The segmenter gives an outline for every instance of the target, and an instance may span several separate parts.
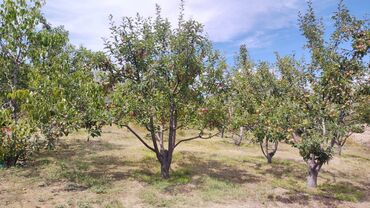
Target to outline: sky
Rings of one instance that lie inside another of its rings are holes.
[[[298,27],[297,16],[299,11],[304,12],[307,6],[304,0],[185,0],[185,14],[187,18],[192,18],[204,24],[205,30],[215,47],[222,52],[231,65],[241,44],[246,44],[252,58],[257,61],[268,61],[273,62],[275,58],[274,52],[278,52],[282,55],[294,54],[298,57],[304,56],[303,46],[305,42]],[[137,12],[146,17],[155,15],[155,4],[159,4],[162,8],[162,16],[166,17],[175,25],[178,17],[180,1],[176,0],[47,0],[43,12],[49,22],[54,26],[64,25],[65,29],[69,31],[71,42],[76,45],[82,45],[93,50],[104,50],[104,38],[109,37],[109,15],[112,14],[117,21],[124,16],[135,16]],[[322,17],[325,25],[329,32],[332,27],[330,20],[337,7],[338,0],[313,0],[313,5],[318,15]],[[346,5],[352,14],[358,17],[370,16],[370,0],[344,0]]]

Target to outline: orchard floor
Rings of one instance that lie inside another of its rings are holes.
[[[287,145],[280,145],[272,164],[267,164],[260,151],[259,146],[251,144],[244,144],[237,148],[230,139],[215,138],[210,140],[200,140],[181,144],[176,151],[173,161],[170,180],[164,181],[159,176],[159,166],[152,152],[148,151],[126,130],[113,127],[106,127],[101,138],[96,138],[86,142],[86,134],[79,132],[61,140],[58,148],[54,152],[42,151],[32,156],[25,166],[7,169],[0,169],[0,207],[56,207],[77,207],[81,208],[96,207],[126,208],[137,207],[233,207],[354,207],[370,208],[370,148],[356,143],[350,140],[343,150],[342,156],[337,156],[322,168],[318,181],[319,187],[315,190],[305,188],[306,167],[296,150]],[[196,132],[179,132],[182,137]]]

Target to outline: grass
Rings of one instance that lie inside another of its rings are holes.
[[[104,204],[104,208],[124,208],[123,204],[119,201],[118,200],[114,200],[109,202],[105,205]]]
[[[203,179],[201,190],[202,190],[202,195],[201,193],[202,199],[203,199],[207,201],[220,202],[226,200],[236,200],[240,199],[246,195],[246,193],[243,189],[241,185],[235,184],[231,182],[226,181],[222,181],[218,179],[210,177],[207,177]]]
[[[181,185],[186,184],[191,182],[191,174],[190,170],[186,169],[179,169],[181,170],[173,171],[173,173],[172,171],[171,178],[167,180],[163,180],[160,175],[159,173],[153,173],[149,171],[145,171],[141,170],[135,171],[132,175],[133,178],[151,185],[152,186],[159,189],[164,190],[172,186]]]
[[[144,201],[143,202],[147,204],[147,206],[160,207],[170,207],[176,204],[176,199],[174,198],[163,197],[163,195],[159,193],[158,192],[158,191],[152,188],[148,188],[150,189],[147,189],[143,192],[140,194],[140,198]]]
[[[109,186],[109,178],[102,176],[95,176],[89,172],[89,164],[85,162],[79,161],[69,161],[69,162],[62,160],[55,163],[57,164],[48,165],[44,170],[47,175],[47,180],[56,181],[63,180],[67,180],[74,183],[68,183],[65,188],[67,191],[71,191],[80,189],[91,188],[97,193],[103,193],[105,189]]]
[[[43,151],[35,155],[26,166],[0,170],[0,207],[22,207],[21,202],[31,207],[109,207],[113,208],[132,207],[293,207],[356,207],[360,204],[364,207],[370,207],[370,184],[368,180],[370,170],[362,167],[370,167],[369,150],[353,142],[349,142],[341,157],[336,157],[320,171],[317,190],[306,189],[306,166],[299,156],[296,150],[287,145],[281,144],[272,164],[268,164],[260,151],[259,145],[245,144],[237,148],[231,139],[198,140],[180,145],[175,152],[171,169],[171,179],[163,180],[160,175],[160,167],[154,154],[146,149],[127,131],[113,127],[107,127],[103,133],[103,137],[86,142],[86,135],[80,132],[62,139],[63,146],[53,152]],[[178,137],[188,137],[192,135],[187,131],[181,131]]]
[[[319,190],[321,191],[321,195],[329,196],[342,201],[358,202],[363,199],[364,199],[365,195],[365,193],[360,189],[359,188],[347,183],[332,184],[328,184],[326,183],[319,186]]]

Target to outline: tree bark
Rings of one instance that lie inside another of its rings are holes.
[[[316,188],[317,186],[317,178],[320,170],[323,164],[316,160],[316,159],[314,154],[311,154],[310,158],[311,159],[307,160],[308,173],[307,180],[307,186],[310,188]]]
[[[234,140],[235,145],[240,146],[243,139],[244,131],[244,127],[240,127],[240,131],[238,136],[237,134],[237,139],[235,139],[235,142]]]
[[[267,154],[267,161],[270,165],[272,162],[272,155],[271,154]]]
[[[307,186],[310,188],[316,188],[317,186],[317,180],[318,174],[318,170],[317,170],[313,168],[309,168],[307,179]]]
[[[337,152],[340,157],[342,153],[342,147],[339,143],[337,146]]]
[[[171,164],[171,161],[169,153],[167,150],[164,150],[161,154],[162,157],[160,162],[161,166],[161,177],[164,179],[168,179],[170,178],[170,174],[169,172]]]
[[[176,145],[176,140],[177,120],[177,114],[174,99],[175,98],[171,97],[170,104],[170,118],[169,127],[168,146],[168,150],[164,150],[160,152],[161,156],[161,162],[160,160],[161,166],[161,175],[163,179],[168,179],[170,176],[169,172],[172,161],[172,157],[174,149]]]

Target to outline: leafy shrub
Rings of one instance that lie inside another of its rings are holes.
[[[0,136],[0,164],[4,164],[5,168],[6,167],[14,166],[17,162],[18,160],[23,159],[26,157],[28,148],[30,143],[30,137],[29,130],[23,126],[19,125],[20,126],[8,127],[4,127],[1,129]]]

